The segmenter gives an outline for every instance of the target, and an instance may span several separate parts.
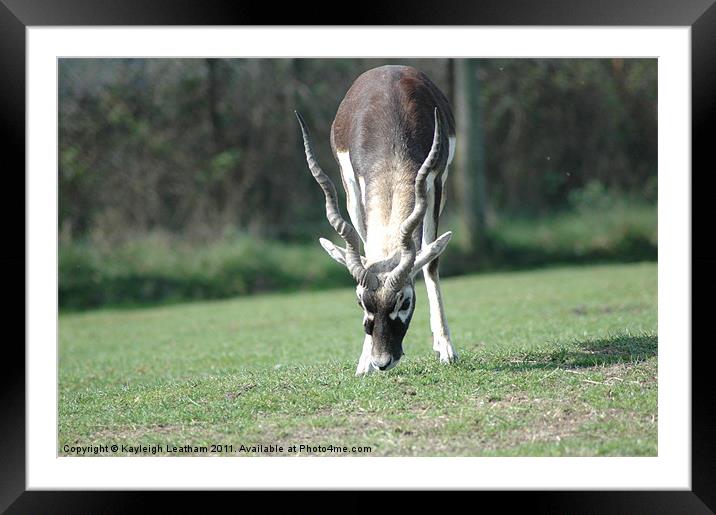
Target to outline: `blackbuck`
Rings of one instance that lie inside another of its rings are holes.
[[[306,124],[300,114],[296,114],[301,127],[308,167],[325,194],[327,219],[345,242],[345,249],[321,237],[320,243],[333,259],[346,267],[358,284],[356,290],[358,304],[362,308],[365,339],[355,375],[393,368],[403,356],[402,343],[416,307],[415,277],[421,269],[427,289],[434,350],[442,362],[452,362],[458,357],[452,345],[439,284],[438,261],[451,236],[450,231],[437,238],[438,221],[445,202],[445,183],[454,152],[455,139],[454,119],[447,99],[424,73],[408,66],[384,66],[367,71],[357,78],[341,102],[332,125],[330,139],[333,152],[339,165],[352,225],[343,218],[339,210],[335,186],[316,161]],[[362,241],[365,255],[359,254]]]

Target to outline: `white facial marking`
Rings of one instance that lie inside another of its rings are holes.
[[[390,318],[394,320],[398,318],[404,323],[405,323],[410,313],[412,307],[413,301],[412,289],[408,288],[405,288],[398,294],[395,306],[393,310],[389,315]],[[409,301],[406,309],[401,310],[401,308],[407,299]]]
[[[360,189],[356,181],[356,177],[350,159],[350,154],[347,150],[346,152],[337,152],[337,156],[340,166],[342,176],[347,189],[347,207],[352,224],[364,242],[366,238],[363,229],[363,219],[361,213],[361,205],[358,200],[362,198]]]
[[[367,374],[375,370],[371,363],[372,343],[372,337],[369,335],[365,335],[365,337],[362,351],[356,371],[356,375],[362,375]]]

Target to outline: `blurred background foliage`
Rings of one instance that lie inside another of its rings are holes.
[[[351,284],[349,275],[325,255],[316,242],[319,235],[336,239],[325,218],[323,197],[306,166],[293,109],[301,111],[310,126],[319,161],[341,190],[339,172],[329,146],[330,125],[343,95],[360,72],[385,64],[408,64],[423,70],[449,96],[458,124],[458,154],[448,180],[448,200],[440,226],[457,232],[441,265],[443,275],[574,262],[655,260],[657,256],[657,60],[646,59],[60,59],[59,72],[59,300],[63,309],[217,298],[263,291],[333,287]]]

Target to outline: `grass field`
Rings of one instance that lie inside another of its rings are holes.
[[[61,242],[59,248],[59,306],[63,312],[112,307],[126,308],[225,298],[270,292],[313,291],[351,286],[353,280],[327,256],[316,240],[318,235],[333,238],[342,245],[326,221],[322,220],[319,224],[303,227],[300,240],[285,242],[259,238],[239,231],[227,230],[224,236],[216,240],[197,241],[177,235],[158,232],[138,235],[126,241],[112,242],[100,238]],[[441,272],[444,276],[538,268],[543,266],[652,261],[657,259],[657,207],[637,199],[607,196],[587,203],[577,203],[573,210],[519,218],[501,217],[492,223],[478,252],[468,250],[458,219],[443,215],[440,231],[455,230],[453,240],[446,250],[441,263]]]
[[[271,453],[239,451],[241,446],[282,445],[286,455],[291,445],[349,447],[348,455],[583,456],[654,456],[657,452],[657,268],[655,262],[634,264],[562,268],[446,279],[443,284],[449,322],[460,361],[453,365],[441,365],[432,353],[424,285],[417,286],[418,306],[404,345],[406,355],[398,367],[386,373],[355,378],[354,371],[362,345],[361,314],[351,289],[270,295],[134,310],[108,310],[60,315],[59,382],[59,455],[76,455],[64,446],[120,445],[120,452],[100,451],[108,455],[132,454],[121,445],[160,445],[159,454],[184,455],[167,449],[170,445],[201,455],[203,450],[184,446],[232,445],[236,455],[266,455]],[[298,455],[336,453],[321,449]]]

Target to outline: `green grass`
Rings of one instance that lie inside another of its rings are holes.
[[[404,345],[406,356],[396,369],[362,378],[353,376],[362,342],[361,317],[352,289],[270,295],[136,310],[106,310],[60,315],[59,400],[59,455],[66,445],[164,445],[214,445],[281,444],[287,449],[292,444],[355,446],[371,446],[371,451],[355,455],[580,456],[655,456],[657,452],[657,268],[654,262],[461,277],[442,281],[448,316],[460,361],[453,365],[441,365],[432,353],[424,286],[418,285],[418,306]]]
[[[64,311],[110,306],[136,306],[191,300],[214,299],[272,291],[312,291],[350,285],[350,277],[325,255],[317,241],[318,235],[338,238],[324,221],[313,230],[311,240],[290,244],[229,233],[224,238],[213,242],[196,243],[173,236],[154,234],[138,237],[124,243],[82,241],[64,242],[59,248],[59,304]],[[579,263],[643,261],[657,260],[657,226],[656,205],[602,197],[599,202],[578,203],[573,210],[541,217],[499,219],[490,230],[484,245],[475,252],[466,252],[461,244],[462,230],[448,215],[441,224],[441,230],[455,230],[454,242],[447,248],[441,267],[443,275],[460,275],[478,271],[519,269]]]
[[[87,241],[61,245],[59,253],[59,302],[62,309],[83,309],[102,306],[136,307],[153,303],[222,298],[268,291],[314,290],[351,284],[350,279],[339,267],[332,266],[317,241],[310,244],[290,244],[236,235],[211,243],[196,243],[161,234],[152,234],[114,245],[103,244],[95,245]]]
[[[596,208],[591,206],[546,217],[513,219],[499,223],[491,230],[489,259],[491,267],[526,267],[559,263],[582,263],[593,262],[655,260],[657,256],[657,209],[655,205],[623,200],[609,202],[607,206]]]

